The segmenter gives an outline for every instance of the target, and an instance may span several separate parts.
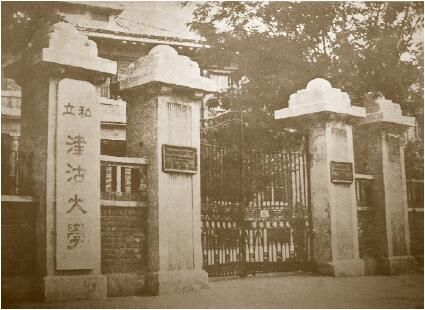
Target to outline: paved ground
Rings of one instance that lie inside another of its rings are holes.
[[[187,293],[183,295],[118,297],[92,301],[77,301],[46,304],[24,304],[18,306],[21,308],[35,307],[40,308],[419,308],[423,308],[423,274],[396,276],[377,276],[346,278],[335,278],[303,274],[294,275],[259,277],[250,277],[243,279],[235,279],[210,282],[209,288]]]

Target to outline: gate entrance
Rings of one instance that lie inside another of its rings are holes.
[[[204,124],[203,137],[201,145],[201,210],[203,266],[210,276],[241,275],[269,272],[302,270],[307,268],[310,257],[310,217],[308,191],[307,158],[303,141],[273,152],[254,149],[245,150],[241,146],[243,142],[232,145],[222,141],[212,140],[208,132],[208,124]]]

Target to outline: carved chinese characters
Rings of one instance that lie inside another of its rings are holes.
[[[100,129],[98,113],[96,88],[88,82],[65,79],[59,82],[58,91],[57,120],[57,129],[56,133],[57,145],[56,176],[56,228],[57,232],[56,247],[56,266],[57,270],[90,269],[95,268],[98,258],[96,252],[99,224],[100,201],[99,194],[99,143]]]

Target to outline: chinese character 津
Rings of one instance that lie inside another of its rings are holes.
[[[79,155],[77,156],[83,155],[84,151],[84,145],[88,144],[84,137],[80,136],[81,135],[74,136],[68,135],[68,140],[65,144],[71,147],[67,150],[67,153],[71,153],[71,151],[73,155]]]

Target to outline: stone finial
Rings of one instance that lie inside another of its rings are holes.
[[[323,90],[332,88],[332,86],[330,82],[324,79],[320,78],[318,78],[311,80],[307,85],[307,89],[315,90],[319,90],[323,89]]]
[[[81,55],[84,55],[92,57],[97,57],[97,44],[93,41],[89,40],[87,36],[80,33],[72,24],[64,22],[59,22],[47,27],[44,32],[38,31],[31,41],[30,45],[32,49],[37,48],[47,48],[55,50],[61,49],[62,51],[66,51]]]
[[[116,74],[116,62],[98,57],[98,50],[95,42],[91,40],[85,35],[81,34],[73,25],[65,22],[59,22],[52,24],[47,24],[37,30],[27,48],[23,53],[21,59],[6,68],[6,72],[13,78],[19,78],[19,75],[25,75],[27,65],[34,65],[43,63],[53,65],[58,65],[71,68],[106,74]]]
[[[179,55],[175,49],[167,45],[159,45],[150,50],[148,55],[141,57],[134,63],[130,65],[120,78],[120,90],[123,91],[147,84],[153,82],[157,82],[209,92],[215,92],[216,89],[213,81],[207,78],[201,76],[199,65],[188,57]]]
[[[365,96],[363,101],[365,105],[366,111],[366,118],[360,123],[361,125],[375,123],[390,123],[399,125],[404,126],[411,127],[415,125],[415,121],[414,117],[404,116],[402,115],[402,111],[400,105],[392,101],[387,99],[381,94],[371,93],[367,93]]]
[[[350,99],[347,93],[345,93],[338,89],[332,87],[331,82],[321,78],[317,78],[310,81],[305,89],[297,91],[297,93],[290,95],[289,106],[295,106],[301,104],[312,104],[321,105],[333,102],[336,104],[341,105],[348,107],[351,107]]]
[[[321,78],[317,78],[312,80],[307,84],[306,88],[298,91],[290,96],[288,108],[275,111],[275,119],[282,119],[291,118],[315,114],[325,112],[335,113],[347,117],[365,117],[365,112],[364,108],[353,106],[347,93],[343,92],[339,89],[333,88],[330,82]]]

